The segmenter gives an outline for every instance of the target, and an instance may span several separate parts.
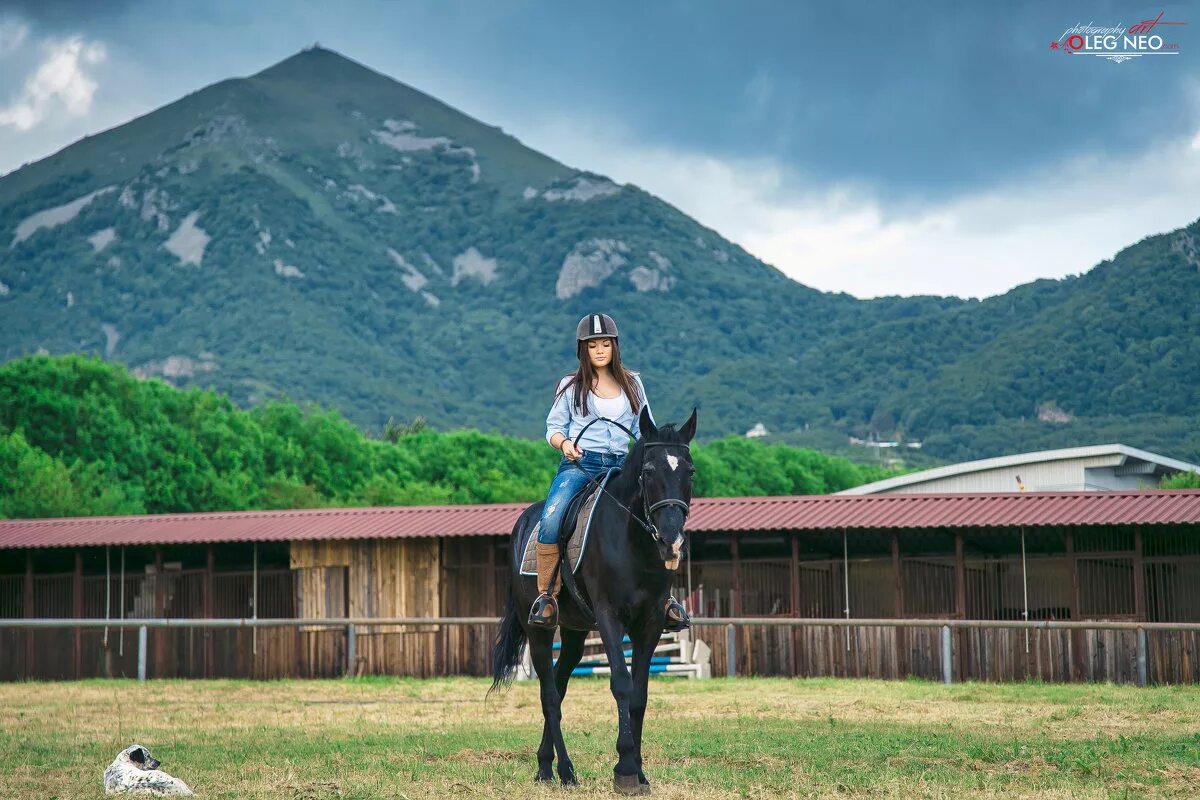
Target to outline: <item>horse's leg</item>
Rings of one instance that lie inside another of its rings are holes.
[[[554,631],[528,626],[526,630],[528,634],[531,660],[540,683],[540,696],[546,732],[549,732],[549,747],[545,746],[547,737],[543,736],[543,746],[538,749],[538,772],[534,781],[549,781],[553,780],[552,763],[554,754],[558,756],[560,777],[566,774],[574,778],[573,765],[567,753],[561,731],[561,701],[554,674],[553,659],[553,643]]]
[[[567,687],[573,671],[582,658],[587,632],[564,629],[560,628],[561,649],[555,672],[556,678],[556,685],[561,699],[565,697]]]
[[[561,647],[559,657],[555,667],[555,684],[559,699],[560,711],[573,670],[582,657],[587,632],[583,632],[560,628]],[[553,737],[548,719],[544,726],[543,738],[538,753],[539,763],[551,763],[553,751]],[[563,785],[574,785],[578,783],[570,761],[566,762],[567,769],[562,768],[564,763],[560,759],[559,776]]]
[[[630,705],[633,683],[624,658],[622,639],[624,635],[624,628],[611,609],[597,609],[597,624],[611,669],[610,688],[617,704],[618,716],[618,733],[617,742],[618,762],[614,769],[614,789],[622,794],[640,793],[641,787],[637,777],[638,769],[630,713]]]
[[[629,632],[632,643],[632,668],[633,690],[630,706],[631,720],[637,760],[639,783],[649,786],[642,767],[642,743],[643,723],[647,704],[650,663],[660,639],[664,620],[662,614],[654,614],[651,619],[642,623],[641,630]]]

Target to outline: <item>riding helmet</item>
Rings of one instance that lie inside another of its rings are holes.
[[[596,338],[610,338],[617,339],[618,333],[615,321],[608,314],[591,314],[582,318],[577,326],[577,341],[583,341]]]

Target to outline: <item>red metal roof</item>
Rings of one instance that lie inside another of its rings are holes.
[[[713,498],[695,498],[688,524],[689,532],[844,529],[905,529],[1138,524],[1200,524],[1200,490],[1149,490],[1134,492],[976,493],[849,496],[843,495]],[[509,504],[322,509],[0,520],[0,548],[388,538],[509,534],[525,503]]]
[[[1149,490],[1130,492],[1086,492],[970,493],[867,495],[825,495],[772,497],[715,498],[697,502],[688,530],[919,529],[927,528],[1030,527],[1071,525],[1170,524],[1200,523],[1200,490]]]
[[[225,512],[40,519],[0,520],[0,548],[193,543],[394,538],[421,536],[456,536],[508,534],[526,504],[382,507]]]

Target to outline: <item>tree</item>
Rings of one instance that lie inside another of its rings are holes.
[[[1200,472],[1192,471],[1181,471],[1163,477],[1160,481],[1159,488],[1168,489],[1200,489]]]

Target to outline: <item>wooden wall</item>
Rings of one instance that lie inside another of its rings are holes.
[[[298,618],[318,618],[330,616],[369,617],[433,617],[441,614],[441,541],[430,537],[386,540],[292,542],[290,565],[298,574],[296,608]],[[401,674],[426,676],[435,674],[444,662],[444,640],[437,625],[403,626],[365,625],[357,627],[357,663],[350,668],[356,674]]]

